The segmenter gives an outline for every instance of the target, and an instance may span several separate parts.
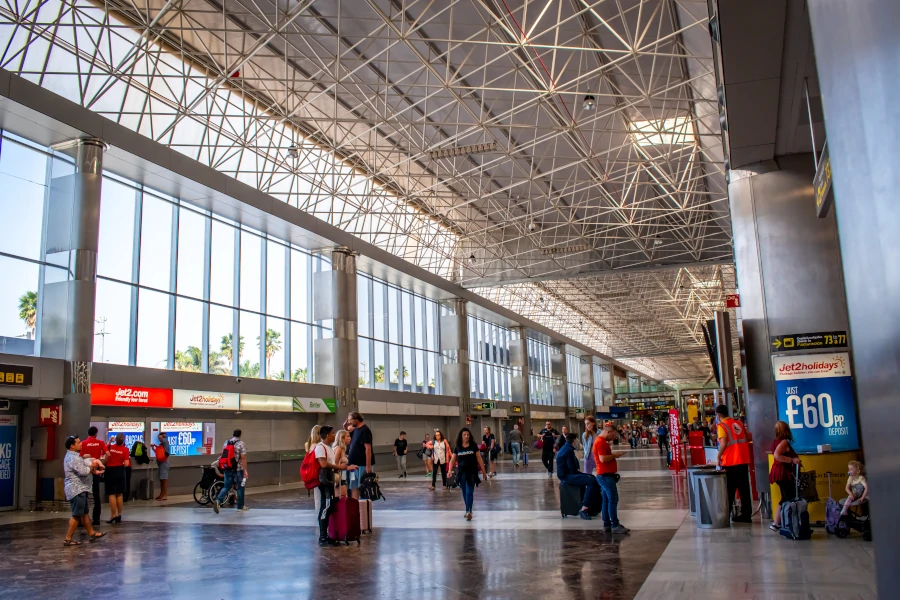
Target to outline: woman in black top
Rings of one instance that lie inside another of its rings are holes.
[[[472,520],[472,509],[475,487],[480,484],[479,472],[488,478],[480,452],[469,428],[463,428],[458,435],[454,452],[448,467],[448,475],[453,472],[454,467],[458,464],[458,482],[464,498],[466,511],[465,516],[467,520]]]

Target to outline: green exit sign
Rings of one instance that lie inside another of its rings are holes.
[[[475,410],[488,410],[496,408],[497,404],[494,402],[485,402],[474,405]]]

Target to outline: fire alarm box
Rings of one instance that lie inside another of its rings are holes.
[[[51,426],[31,427],[31,437],[30,460],[54,460],[56,457],[56,443],[55,427]]]

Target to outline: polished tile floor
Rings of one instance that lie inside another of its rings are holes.
[[[430,491],[422,474],[400,479],[386,471],[380,480],[387,500],[375,504],[374,531],[357,546],[320,549],[315,543],[316,531],[311,499],[297,484],[248,490],[248,513],[225,509],[219,515],[194,503],[189,496],[173,497],[166,503],[128,503],[122,525],[102,527],[110,536],[93,544],[63,548],[66,513],[0,513],[0,598],[114,598],[237,599],[330,598],[517,599],[650,599],[757,598],[790,599],[875,599],[871,544],[856,538],[837,540],[817,529],[813,542],[788,542],[758,523],[713,531],[697,530],[687,514],[684,479],[666,470],[655,449],[633,452],[621,462],[620,519],[634,531],[628,536],[614,537],[599,530],[602,521],[559,517],[557,484],[535,460],[526,470],[501,463],[498,476],[477,488],[474,520],[465,521],[459,491]]]

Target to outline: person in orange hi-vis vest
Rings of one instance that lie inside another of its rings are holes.
[[[715,408],[718,420],[717,433],[719,449],[718,448],[717,465],[725,469],[730,511],[733,507],[735,499],[735,491],[739,492],[741,500],[740,516],[733,518],[733,522],[751,523],[751,491],[749,477],[749,465],[752,459],[745,424],[729,417],[728,408],[724,405],[720,405]]]

